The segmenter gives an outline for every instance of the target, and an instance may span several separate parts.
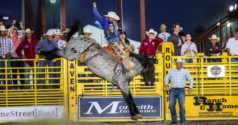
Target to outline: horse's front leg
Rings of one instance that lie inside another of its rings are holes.
[[[125,82],[123,83],[119,83],[118,86],[124,98],[126,103],[127,103],[131,117],[133,120],[137,120],[142,118],[142,117],[138,109],[135,104],[134,100],[130,92],[129,87],[127,81],[125,84]]]

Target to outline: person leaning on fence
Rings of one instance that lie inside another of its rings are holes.
[[[174,49],[175,51],[173,55],[178,56],[181,54],[181,50],[182,42],[181,38],[179,34],[181,32],[181,28],[179,24],[177,23],[175,24],[173,24],[173,30],[172,28],[173,33],[171,35],[168,39],[168,42],[172,42],[174,46]]]
[[[16,50],[16,52],[20,58],[24,59],[25,74],[25,78],[29,79],[30,77],[31,71],[34,72],[32,69],[33,69],[34,64],[34,60],[36,56],[35,49],[35,48],[37,45],[39,41],[39,40],[33,37],[32,36],[32,35],[34,31],[30,30],[32,29],[27,28],[27,29],[23,31],[23,36],[24,36],[23,40],[20,44]],[[24,86],[24,89],[28,89],[30,88],[29,83],[30,85],[30,80],[25,80],[25,84],[27,84],[28,85]],[[34,77],[34,75],[31,76]]]
[[[192,40],[191,34],[186,34],[186,40],[184,44],[182,46],[181,50],[181,54],[182,56],[186,56],[191,57],[196,56],[197,50],[196,44],[190,40]],[[192,63],[193,61],[193,59],[186,59],[184,60],[188,63]]]
[[[9,68],[10,66],[10,62],[11,56],[14,51],[13,43],[11,39],[7,37],[7,30],[3,24],[1,27],[0,25],[0,69],[1,67],[0,72],[0,78],[2,79],[6,79],[5,73],[6,67]],[[11,87],[10,85],[12,82],[13,81],[9,80],[7,81],[10,87],[8,88],[10,89],[14,89],[12,85]],[[6,82],[6,80],[2,80],[1,83],[1,84],[5,84]],[[0,89],[4,89],[4,85],[1,85],[0,87],[1,87]],[[12,77],[9,75],[7,75],[7,78],[9,79]],[[5,66],[5,62],[3,61],[7,61],[7,66]],[[10,73],[10,70],[7,70],[8,73]]]
[[[39,60],[38,66],[39,65],[37,73],[38,78],[46,78],[45,75],[45,71],[48,71],[49,77],[47,78],[51,79],[47,81],[53,86],[47,86],[49,88],[55,88],[56,86],[52,84],[57,84],[55,83],[59,81],[55,79],[52,78],[56,77],[55,70],[54,66],[55,66],[57,62],[52,62],[52,58],[53,59],[58,57],[54,57],[55,53],[54,55],[53,51],[58,49],[58,43],[53,39],[55,34],[55,31],[53,30],[48,30],[46,34],[44,34],[45,38],[46,39],[42,39],[37,45],[35,49],[36,54],[36,61]],[[45,81],[46,80],[40,80],[36,83],[42,84],[46,84]],[[47,87],[43,85],[44,86],[39,86],[39,88],[45,88]],[[39,57],[46,60],[40,60],[38,59]],[[44,70],[47,69],[49,70]],[[48,65],[48,69],[47,67]]]
[[[230,38],[227,43],[226,45],[226,49],[229,55],[232,56],[238,56],[238,28],[235,29],[234,37]],[[231,62],[238,62],[238,58],[233,58],[232,57]]]
[[[166,91],[170,91],[170,109],[172,121],[171,125],[172,124],[176,124],[177,122],[177,116],[175,107],[176,105],[176,100],[178,99],[180,111],[180,122],[181,124],[185,124],[186,120],[185,115],[185,109],[184,105],[185,99],[185,93],[186,81],[187,79],[190,83],[190,85],[187,91],[190,93],[192,92],[193,84],[193,79],[189,71],[183,68],[184,63],[185,63],[183,59],[177,59],[175,64],[176,66],[176,68],[171,69],[168,73],[165,78]],[[170,87],[168,84],[170,80]]]
[[[24,77],[25,79],[24,71],[23,66],[24,68],[24,63],[22,59],[17,53],[16,51],[19,46],[22,42],[22,38],[19,38],[18,35],[18,29],[16,27],[12,27],[9,32],[10,33],[9,35],[12,40],[14,49],[14,53],[13,51],[11,59],[12,58],[13,60],[11,62],[12,72],[13,84],[16,85],[18,84],[18,80],[17,80],[18,78],[17,77],[19,72],[20,80],[21,78],[20,82],[21,84],[20,89],[22,89],[24,84],[25,84]],[[14,86],[15,89],[19,88],[17,87],[19,86]]]
[[[206,60],[209,62],[219,62],[222,60],[218,58],[217,57],[221,55],[222,51],[220,43],[219,44],[220,38],[215,34],[214,34],[208,39],[210,40],[206,46],[205,51],[205,55],[209,57],[214,57],[211,59]]]
[[[162,39],[157,37],[157,32],[153,30],[155,29],[151,29],[148,31],[146,31],[147,38],[146,38],[143,40],[142,41],[139,50],[139,55],[146,57],[142,64],[144,68],[142,71],[142,72],[144,79],[146,85],[154,85],[155,80],[154,75],[155,75],[154,73],[155,69],[154,64],[156,60],[155,59],[156,53],[158,49],[159,44],[163,42],[163,40]]]

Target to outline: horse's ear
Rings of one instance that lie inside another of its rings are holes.
[[[79,37],[81,35],[83,35],[83,28],[80,21],[79,20],[75,20],[75,24],[78,25],[78,33]]]
[[[83,34],[83,30],[81,24],[82,23],[78,20],[75,20],[73,25],[70,27],[70,31],[68,32],[66,41],[69,41],[72,36],[77,32],[79,33],[79,35]]]

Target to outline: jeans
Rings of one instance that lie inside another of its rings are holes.
[[[1,55],[0,58],[0,80],[1,78],[0,83],[1,81],[0,86],[1,84],[0,89],[2,89],[0,90],[5,89],[6,83],[6,78],[9,79],[11,79],[11,77],[10,73],[11,73],[10,69],[7,68],[10,68],[11,65],[9,60],[12,58],[4,59]],[[13,89],[12,82],[12,80],[8,80],[7,83],[8,85],[12,85],[7,88],[9,89]],[[7,70],[7,73],[10,75],[7,75],[7,78],[6,76],[5,70]],[[5,61],[8,61],[6,62],[7,64],[6,68],[5,66]]]
[[[56,69],[55,66],[59,66],[60,65],[58,61],[57,62],[53,62],[49,60],[40,60],[38,65],[39,65],[38,69],[37,70],[37,78],[39,78],[42,80],[37,80],[37,84],[41,84],[41,85],[37,87],[41,89],[44,88],[60,88],[58,87],[60,86],[55,84],[59,84],[59,80],[60,76],[59,78],[60,75],[55,72],[59,72],[60,69]],[[45,80],[48,79],[47,81]],[[49,72],[46,72],[47,71]]]
[[[238,58],[231,58],[231,62],[238,62]]]
[[[11,59],[16,59],[12,61],[11,62],[11,66],[13,75],[12,73],[12,76],[13,80],[14,88],[18,88],[17,83],[18,85],[18,75],[19,75],[21,80],[20,81],[21,85],[24,85],[24,81],[25,77],[23,73],[24,73],[24,68],[23,70],[24,64],[25,63],[21,60],[16,60],[19,59],[20,58],[14,58],[14,57]],[[23,88],[23,86],[20,86],[20,88]]]
[[[24,89],[28,89],[32,88],[30,84],[31,84],[31,80],[33,84],[35,82],[34,79],[35,75],[34,77],[34,68],[31,66],[26,62],[24,62],[25,70],[24,68],[25,75],[24,73],[26,80],[25,78],[25,83],[23,87]]]
[[[183,124],[184,124],[186,120],[185,117],[185,110],[184,106],[185,98],[185,89],[178,89],[172,88],[170,92],[170,108],[172,120],[173,123],[177,123],[177,116],[175,107],[176,105],[176,99],[178,99],[180,110],[180,123]]]

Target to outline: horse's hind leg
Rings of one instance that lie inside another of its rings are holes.
[[[118,86],[124,98],[126,103],[127,103],[129,110],[131,116],[133,120],[139,120],[137,119],[142,118],[139,111],[134,102],[134,100],[131,94],[129,89],[128,82],[124,82],[122,83],[118,83]]]

